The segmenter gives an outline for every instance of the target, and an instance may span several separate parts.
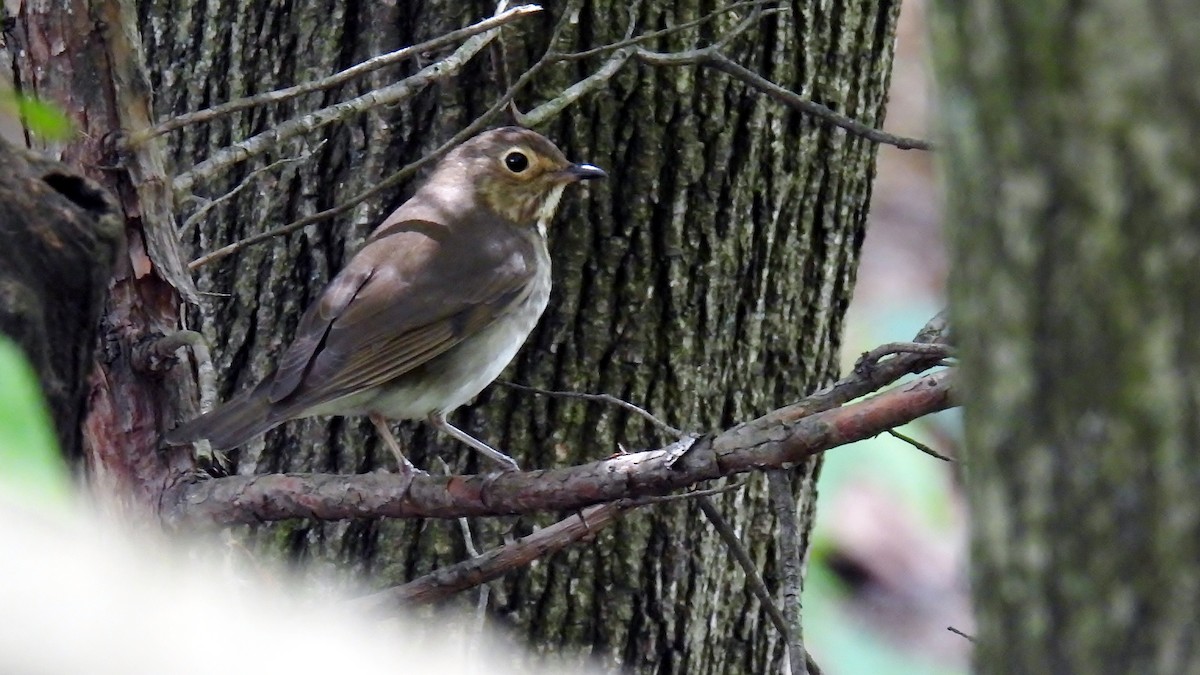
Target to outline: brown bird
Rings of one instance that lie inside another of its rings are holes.
[[[497,377],[521,347],[547,305],[551,286],[551,264],[545,234],[566,185],[607,175],[594,165],[571,163],[551,141],[528,129],[508,127],[486,131],[452,150],[437,165],[427,181],[374,231],[365,245],[335,277],[301,319],[296,335],[274,372],[255,387],[211,411],[168,432],[164,440],[175,445],[206,439],[218,450],[233,448],[288,420],[316,415],[367,415],[396,456],[403,474],[413,470],[387,426],[387,419],[421,419],[512,470],[519,468],[513,459],[446,422],[445,415],[472,398]]]

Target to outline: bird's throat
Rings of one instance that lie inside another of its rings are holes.
[[[565,188],[565,184],[558,184],[552,188],[539,208],[536,215],[536,223],[539,233],[542,237],[546,237],[548,226],[554,215]]]

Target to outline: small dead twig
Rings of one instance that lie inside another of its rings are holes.
[[[953,462],[954,459],[941,454],[934,450],[929,446],[913,438],[891,428],[887,433],[892,436],[909,444],[918,450],[937,459],[948,462]]]
[[[527,536],[503,545],[468,560],[444,567],[407,583],[351,601],[356,610],[379,611],[410,604],[435,602],[462,591],[498,578],[509,571],[556,552],[619,519],[629,508],[615,503],[607,503],[586,508]]]
[[[521,391],[553,397],[577,399],[605,403],[625,409],[640,416],[662,431],[677,439],[687,436],[686,432],[667,423],[646,410],[632,403],[608,394],[599,394],[563,391],[553,391],[506,381],[496,381],[500,385]]]
[[[261,175],[281,166],[288,164],[306,161],[314,156],[327,141],[322,139],[316,146],[297,157],[286,157],[251,172],[233,189],[214,199],[208,200],[178,228],[178,233],[181,239],[195,225],[214,208],[235,196],[251,184]]]
[[[975,638],[972,636],[952,626],[947,626],[946,629],[951,632],[964,638],[973,643],[975,642]]]
[[[787,620],[779,609],[765,583],[737,534],[713,504],[706,496],[696,500],[702,511],[724,542],[746,576],[747,584],[753,594],[757,597],[780,634],[788,637],[793,633]],[[799,652],[804,654],[808,672],[812,675],[820,675],[821,671],[809,654],[801,646]],[[788,640],[789,649],[792,643]]]
[[[655,39],[672,35],[709,22],[724,14],[748,7],[756,8],[774,4],[779,0],[750,0],[730,4],[715,10],[697,19],[662,29],[653,31],[636,36],[628,35],[620,41],[578,52],[558,54],[553,55],[556,61],[576,61],[628,47],[634,47]],[[772,13],[786,11],[786,8],[775,8],[768,11]]]
[[[516,115],[518,122],[526,126],[536,126],[552,118],[584,96],[598,89],[607,82],[635,55],[641,53],[640,47],[632,46],[649,38],[645,36],[634,38],[628,36],[623,40],[597,49],[603,50],[617,49],[596,72],[571,86],[558,96],[542,104],[530,112]],[[718,41],[706,49],[717,49],[741,35],[764,16],[776,13],[781,10],[763,10],[760,3],[747,3],[755,9],[747,18],[721,36]],[[574,55],[553,55],[552,60],[573,60]],[[660,30],[661,33],[672,32],[681,28]],[[720,12],[713,12],[707,18],[715,16]],[[702,18],[699,22],[703,23],[706,19]],[[628,45],[620,48],[616,45]]]
[[[737,482],[721,487],[702,490],[696,490],[678,494],[646,497],[632,500],[624,500],[618,503],[628,507],[635,507],[677,501],[684,501],[722,494],[740,489],[745,486],[745,482]]]
[[[807,653],[803,645],[801,619],[800,592],[802,581],[800,541],[796,499],[793,492],[793,477],[790,471],[782,469],[767,471],[768,493],[778,526],[778,558],[780,562],[780,584],[782,588],[784,618],[788,629],[782,634],[788,646],[790,673],[804,675],[808,674]]]

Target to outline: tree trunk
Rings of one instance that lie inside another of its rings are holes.
[[[0,138],[0,165],[4,171],[0,184],[0,333],[13,338],[29,357],[46,395],[60,448],[68,457],[81,457],[82,424],[86,408],[86,382],[95,348],[96,324],[101,313],[114,259],[123,244],[124,225],[113,200],[100,188],[64,166],[16,149]]]
[[[548,311],[504,379],[549,389],[604,392],[639,403],[681,427],[701,432],[753,417],[827,383],[836,373],[842,316],[850,295],[874,169],[874,145],[776,104],[721,72],[693,67],[657,68],[628,63],[615,79],[541,128],[574,159],[600,165],[612,178],[566,197],[551,235],[555,290]],[[493,585],[489,609],[543,648],[592,655],[635,672],[690,673],[772,672],[779,669],[784,646],[723,546],[692,504],[677,502],[657,506],[598,533],[595,542],[555,556]],[[138,21],[159,119],[269,89],[312,80],[380,53],[441,34],[492,13],[494,7],[459,0],[421,3],[193,3],[141,0]],[[487,59],[477,57],[459,77],[434,86],[401,105],[327,127],[194,190],[216,199],[268,162],[303,157],[258,175],[249,187],[211,209],[181,236],[192,257],[343,202],[430,150],[470,122],[504,91]],[[410,188],[362,204],[348,217],[320,223],[197,269],[203,308],[190,316],[211,343],[222,399],[252,384],[271,371],[307,304]],[[725,49],[730,57],[788,88],[871,126],[882,122],[898,3],[799,3],[764,17]],[[453,421],[515,456],[526,467],[549,467],[662,444],[651,426],[619,409],[491,387]],[[297,522],[245,532],[263,546],[368,575],[379,585],[395,584],[466,556],[459,525],[441,521],[367,521],[328,524]],[[233,455],[241,473],[299,470],[360,473],[392,461],[365,419],[293,421]],[[420,58],[344,86],[186,128],[168,138],[174,176],[225,146],[306,111],[391,83],[429,63]],[[621,40],[634,19],[634,35],[696,19],[705,13],[698,3],[599,3],[581,8],[553,50],[567,53]],[[718,501],[773,585],[777,551],[764,482],[756,477],[747,487]],[[503,33],[503,63],[513,79],[538,58],[570,4],[514,24]],[[457,473],[479,469],[474,453],[419,426],[405,426],[401,438],[416,465],[436,471],[439,456]],[[602,55],[549,67],[516,100],[523,110],[548,100],[604,62]],[[711,23],[656,39],[648,47],[667,52],[706,46],[740,19],[727,13]],[[473,521],[475,545],[485,547],[549,521],[550,517]],[[811,525],[816,462],[796,470],[802,527]]]
[[[963,354],[969,486],[973,509],[975,604],[979,617],[978,672],[1179,673],[1200,671],[1194,624],[1200,597],[1200,513],[1195,490],[1200,474],[1200,275],[1200,200],[1196,188],[1200,159],[1192,149],[1198,134],[1200,5],[1189,2],[972,2],[941,2],[935,20],[946,143],[945,162],[954,258],[953,319]]]

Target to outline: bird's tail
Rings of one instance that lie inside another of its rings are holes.
[[[277,426],[287,419],[287,415],[280,415],[280,410],[270,402],[264,392],[259,392],[254,388],[206,413],[171,430],[164,435],[163,440],[170,445],[182,445],[206,438],[215,450],[229,450]]]

